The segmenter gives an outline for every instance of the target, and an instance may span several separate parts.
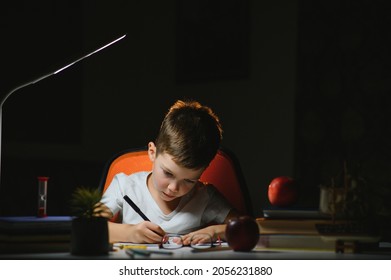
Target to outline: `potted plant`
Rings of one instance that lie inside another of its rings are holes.
[[[109,247],[108,228],[107,219],[101,215],[103,210],[100,206],[101,193],[99,189],[96,189],[84,187],[78,187],[73,193],[71,201],[71,210],[74,216],[72,221],[71,242],[71,253],[75,255],[104,255],[109,253]]]

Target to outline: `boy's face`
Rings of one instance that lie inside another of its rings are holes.
[[[158,193],[159,197],[163,200],[169,202],[181,197],[189,192],[197,183],[204,169],[195,170],[182,167],[178,165],[174,162],[169,154],[165,153],[160,153],[156,158],[156,149],[152,143],[153,146],[150,146],[150,157],[153,162],[152,179],[152,183],[154,188]]]

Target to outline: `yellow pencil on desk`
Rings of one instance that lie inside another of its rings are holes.
[[[136,245],[128,244],[130,245],[122,244],[117,247],[120,249],[140,249],[144,250],[148,248],[148,246],[146,245]]]

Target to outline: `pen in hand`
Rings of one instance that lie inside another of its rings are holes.
[[[133,201],[126,195],[123,197],[125,200],[135,211],[136,212],[145,220],[143,221],[150,221],[145,215]],[[162,235],[161,233],[154,231],[156,234],[161,235]]]
[[[150,221],[145,215],[133,201],[126,195],[123,197],[125,200],[135,211],[136,212],[146,221]]]

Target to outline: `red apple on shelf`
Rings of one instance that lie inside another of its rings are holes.
[[[255,219],[249,216],[241,216],[230,219],[227,224],[225,233],[227,242],[230,247],[235,251],[251,251],[256,245],[259,239],[259,228],[257,223]]]
[[[286,207],[291,206],[296,203],[299,195],[299,191],[298,182],[294,179],[290,177],[286,176],[281,176],[273,179],[269,185],[268,190],[268,198],[270,202],[273,206],[282,207]]]

